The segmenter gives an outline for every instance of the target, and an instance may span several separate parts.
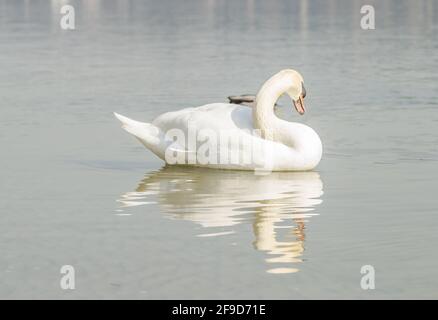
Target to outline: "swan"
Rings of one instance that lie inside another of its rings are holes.
[[[285,121],[277,117],[274,112],[274,106],[281,95],[286,94],[291,98],[297,112],[302,115],[305,111],[304,100],[306,93],[303,83],[303,77],[296,71],[292,69],[285,69],[272,76],[262,86],[256,96],[253,109],[243,105],[228,103],[214,103],[162,114],[150,123],[138,122],[114,112],[115,117],[121,121],[124,129],[135,137],[147,148],[168,164],[188,165],[221,169],[275,171],[306,171],[315,168],[319,163],[322,156],[322,143],[317,133],[311,128],[301,123]]]

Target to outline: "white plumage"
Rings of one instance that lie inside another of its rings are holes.
[[[290,122],[277,118],[273,111],[275,103],[283,93],[287,93],[292,99],[298,111],[304,113],[303,99],[305,95],[302,78],[299,73],[290,69],[279,72],[272,77],[263,85],[258,94],[254,108],[235,104],[217,103],[165,113],[159,116],[151,123],[144,123],[136,121],[115,113],[116,117],[122,122],[124,129],[133,135],[151,151],[169,164],[175,164],[175,159],[179,159],[178,164],[183,164],[224,169],[284,171],[297,171],[313,169],[320,161],[322,153],[322,145],[319,137],[313,129],[301,123]],[[194,136],[195,144],[190,142]]]

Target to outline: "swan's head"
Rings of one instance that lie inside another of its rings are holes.
[[[293,102],[295,108],[297,112],[302,116],[306,111],[304,103],[304,99],[306,96],[306,91],[304,86],[304,82],[303,78],[300,73],[292,69],[287,69],[280,72],[284,74],[284,78],[286,82],[286,92],[291,98]]]
[[[294,106],[296,110],[300,115],[304,114],[306,110],[304,104],[304,99],[306,96],[306,91],[304,87],[304,82],[303,78],[300,73],[292,69],[284,69],[276,74],[266,81],[262,87],[259,91],[256,97],[256,101],[257,105],[259,102],[263,104],[264,98],[268,100],[267,104],[272,104],[272,100],[277,101],[279,97],[285,93],[289,95],[293,102]]]

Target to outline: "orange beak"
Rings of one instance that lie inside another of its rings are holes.
[[[301,115],[303,115],[304,114],[306,110],[304,104],[304,99],[306,95],[306,91],[303,84],[302,85],[302,92],[300,96],[297,101],[293,101],[293,103],[297,112]]]
[[[303,115],[305,112],[304,100],[302,95],[300,95],[299,99],[297,101],[293,101],[293,103],[297,112],[301,115]]]

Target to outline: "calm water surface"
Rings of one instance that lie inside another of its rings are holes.
[[[437,298],[438,286],[438,105],[438,3],[434,1],[376,1],[376,30],[366,32],[360,28],[360,7],[370,1],[214,1],[97,1],[0,1],[0,298],[135,298],[284,298]],[[292,67],[302,72],[306,83],[308,113],[301,118],[292,110],[289,100],[281,99],[278,116],[312,126],[322,138],[324,149],[323,161],[314,172],[282,173],[260,176],[247,172],[165,167],[163,163],[122,130],[112,115],[113,110],[145,122],[164,112],[224,100],[230,94],[255,93],[265,80],[280,69]],[[61,4],[70,3],[76,8],[76,31],[63,31],[59,26]],[[60,290],[60,267],[67,264],[76,267],[76,290]],[[376,289],[365,291],[360,288],[360,267],[371,264],[376,270]]]

